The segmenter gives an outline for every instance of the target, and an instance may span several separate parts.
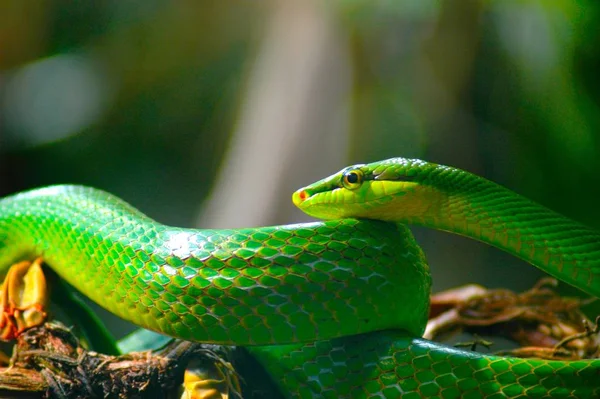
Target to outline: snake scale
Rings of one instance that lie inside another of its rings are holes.
[[[292,201],[309,215],[328,221],[283,226],[222,230],[200,230],[171,227],[158,223],[116,197],[96,189],[79,186],[50,186],[0,199],[0,266],[5,271],[14,261],[41,256],[61,277],[109,311],[142,327],[182,339],[220,344],[246,346],[271,374],[285,396],[305,398],[600,398],[600,360],[556,361],[489,356],[459,350],[421,339],[427,319],[431,279],[425,257],[405,224],[420,225],[464,235],[503,249],[596,297],[600,295],[600,234],[483,178],[458,169],[415,160],[396,158],[369,164],[352,166],[295,192]]]

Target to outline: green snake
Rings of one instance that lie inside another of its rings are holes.
[[[0,199],[0,264],[5,271],[14,261],[41,256],[64,279],[109,311],[140,326],[178,338],[220,344],[246,346],[275,379],[285,396],[307,398],[569,398],[600,398],[600,360],[558,361],[497,357],[462,351],[421,339],[427,320],[431,279],[423,253],[404,224],[421,225],[467,236],[490,244],[515,255],[594,296],[600,296],[600,234],[481,177],[453,168],[415,160],[397,158],[374,163],[352,166],[294,193],[293,202],[308,214],[329,221],[282,226],[224,230],[200,230],[171,227],[156,222],[123,201],[103,191],[81,186],[51,186]]]

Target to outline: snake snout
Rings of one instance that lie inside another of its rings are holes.
[[[295,192],[294,193],[292,197],[293,202],[295,206],[300,207],[300,206],[304,201],[310,197],[310,195],[307,190],[302,189]]]

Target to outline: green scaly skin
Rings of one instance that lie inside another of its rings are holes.
[[[16,260],[41,256],[67,281],[110,311],[141,326],[179,338],[221,344],[247,345],[278,382],[288,397],[381,397],[502,398],[507,397],[600,398],[600,360],[568,362],[503,358],[465,352],[419,339],[426,322],[431,277],[422,253],[405,226],[353,217],[424,225],[473,237],[508,251],[593,295],[600,294],[599,272],[600,238],[599,234],[477,176],[459,170],[413,160],[395,159],[358,167],[363,180],[347,189],[341,184],[348,169],[296,192],[293,201],[309,214],[326,219],[348,218],[318,223],[239,230],[188,230],[159,224],[112,195],[86,187],[58,186],[31,191],[0,200],[0,264],[5,269]]]

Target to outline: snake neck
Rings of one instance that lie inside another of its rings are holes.
[[[394,217],[398,221],[429,227],[462,235],[487,243],[521,258],[550,274],[573,285],[594,296],[600,296],[600,233],[569,219],[543,206],[521,196],[497,184],[469,173],[453,169],[441,168],[433,172],[414,189],[385,205],[383,212]],[[408,207],[402,204],[413,204]]]

